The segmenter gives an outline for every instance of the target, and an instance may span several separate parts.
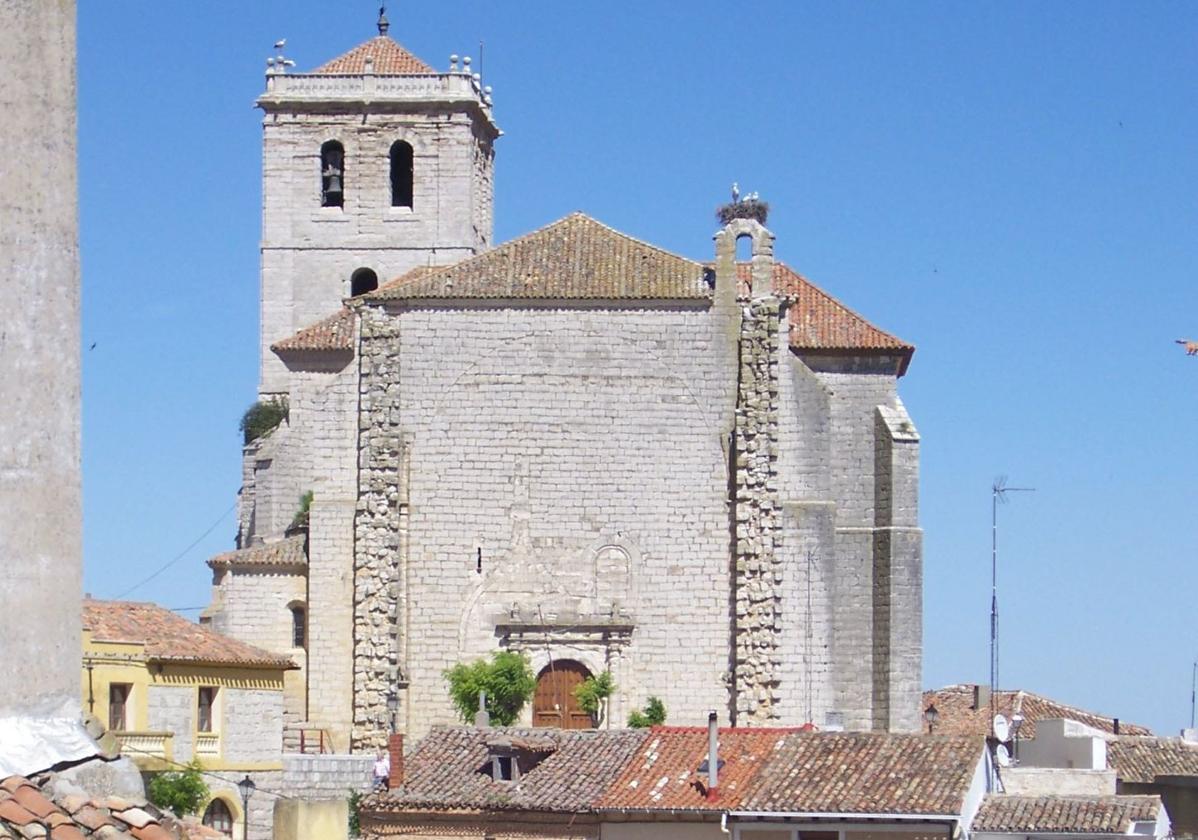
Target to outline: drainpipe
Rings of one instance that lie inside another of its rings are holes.
[[[718,735],[717,712],[713,710],[708,713],[708,762],[707,799],[713,799],[718,796]]]

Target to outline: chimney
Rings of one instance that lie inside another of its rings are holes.
[[[715,799],[718,794],[718,771],[719,767],[718,748],[718,732],[717,711],[709,711],[708,720],[708,750],[707,767],[708,771],[707,790],[707,799]]]
[[[489,726],[489,714],[486,710],[486,691],[480,691],[479,696],[479,705],[474,717],[474,726],[481,728],[485,728]]]
[[[976,711],[989,707],[991,696],[990,687],[977,684],[973,685],[973,700],[972,709]]]
[[[1120,722],[1118,718],[1113,718],[1113,734],[1118,735],[1120,734]]]
[[[388,747],[389,751],[390,773],[388,783],[388,789],[394,789],[401,786],[404,780],[404,758],[403,749],[405,736],[401,733],[393,733],[389,736]]]

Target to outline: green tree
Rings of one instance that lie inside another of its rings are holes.
[[[201,806],[209,797],[209,789],[203,778],[198,761],[193,759],[183,770],[159,773],[149,781],[148,798],[154,805],[172,812],[178,817],[198,813]]]
[[[493,723],[504,726],[513,724],[535,690],[536,681],[528,661],[523,655],[510,651],[496,651],[491,654],[490,660],[480,659],[470,663],[459,663],[444,672],[453,704],[464,722],[471,723],[477,710],[480,692],[486,692],[486,706]]]
[[[599,713],[603,700],[610,696],[614,691],[616,687],[610,671],[606,670],[596,676],[588,677],[581,683],[574,688],[573,692],[582,710],[593,716]]]
[[[629,715],[628,724],[629,728],[647,728],[652,726],[664,724],[666,720],[666,709],[663,702],[657,696],[650,696],[643,711],[635,710]]]

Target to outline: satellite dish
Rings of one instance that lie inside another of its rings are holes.
[[[993,720],[993,731],[995,736],[998,741],[1003,742],[1008,741],[1010,734],[1010,728],[1007,719],[1001,714],[996,714]]]
[[[996,749],[995,754],[996,763],[1001,767],[1007,767],[1011,765],[1011,757],[1005,745],[999,744]]]

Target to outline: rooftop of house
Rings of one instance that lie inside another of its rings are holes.
[[[1150,736],[1129,736],[1121,735],[1107,742],[1107,763],[1121,782],[1149,784],[1157,781],[1158,777],[1179,776],[1198,777],[1198,744],[1181,739]]]
[[[47,838],[51,840],[82,840],[92,837],[102,840],[221,840],[225,835],[191,820],[180,821],[148,804],[131,802],[115,796],[92,798],[83,791],[58,779],[52,774],[45,774],[32,780],[19,776],[10,776],[0,781],[0,839]]]
[[[1011,833],[1112,834],[1130,834],[1136,822],[1157,822],[1163,804],[1158,796],[1019,796],[998,794],[987,796],[972,823],[972,831]]]
[[[1114,733],[1116,719],[1071,706],[1032,692],[1021,690],[1000,690],[995,692],[992,705],[989,701],[977,703],[977,685],[959,684],[923,692],[923,708],[935,705],[938,715],[934,731],[938,734],[960,734],[989,735],[994,714],[1003,714],[1010,722],[1017,714],[1024,718],[1018,733],[1021,740],[1035,737],[1036,721],[1048,719],[1060,719],[1073,720],[1107,733]],[[1119,721],[1119,733],[1135,735],[1151,735],[1151,729],[1136,724]]]
[[[362,807],[372,811],[445,810],[518,810],[560,812],[587,811],[646,736],[646,730],[575,730],[507,728],[437,727],[424,737],[405,760],[404,785],[388,793],[371,796]],[[497,781],[492,777],[489,756],[496,749],[523,756],[518,781]]]
[[[436,74],[436,70],[410,52],[396,41],[384,34],[380,34],[309,72],[314,74],[327,75],[361,75],[366,71],[367,59],[371,60],[371,72],[377,75],[413,75]]]
[[[144,645],[147,660],[152,661],[292,669],[297,667],[290,659],[222,635],[182,617],[160,606],[151,603],[107,601],[86,598],[83,602],[83,628],[91,633],[93,642],[124,642]]]
[[[236,566],[301,567],[307,565],[307,537],[303,533],[285,537],[282,539],[216,555],[206,562],[209,567],[215,569],[227,568]]]
[[[706,768],[708,733],[706,727],[657,727],[646,730],[584,730],[446,727],[435,729],[418,744],[406,763],[403,785],[394,791],[372,796],[363,807],[374,813],[435,810],[516,810],[562,812],[717,812],[730,810],[817,813],[943,815],[959,814],[984,754],[984,738],[963,736],[947,737],[900,734],[811,732],[798,729],[720,729],[719,734],[719,779],[714,794],[709,796]],[[497,749],[526,756],[526,767],[515,781],[495,781],[489,758]]]
[[[385,283],[365,298],[374,301],[465,300],[695,301],[704,303],[713,297],[712,267],[665,251],[608,227],[580,212],[470,258],[448,266],[420,267]],[[788,300],[789,346],[800,352],[886,353],[901,358],[900,376],[915,347],[873,325],[783,263],[775,263],[773,275],[774,293]],[[271,346],[280,355],[289,353],[352,350],[353,313],[346,308]],[[738,265],[738,289],[743,296],[749,293],[750,268],[747,263]]]

